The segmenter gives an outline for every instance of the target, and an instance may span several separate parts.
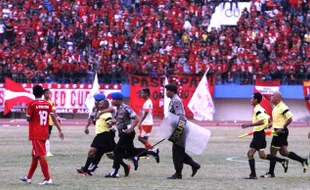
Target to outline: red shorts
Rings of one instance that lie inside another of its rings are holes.
[[[139,137],[148,137],[150,134],[152,130],[152,127],[154,126],[150,125],[141,125],[141,127],[138,134]]]
[[[46,140],[31,140],[32,142],[32,147],[33,145],[32,152],[32,156],[36,157],[41,156],[45,156],[46,154],[46,149],[45,144]]]

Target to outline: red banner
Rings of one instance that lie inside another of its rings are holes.
[[[261,103],[260,103],[261,105],[266,111],[268,115],[272,116],[272,112],[273,108],[270,102],[270,100],[271,96],[274,92],[279,91],[280,86],[280,82],[279,80],[273,81],[264,81],[258,80],[256,81],[256,85],[254,91],[255,92],[259,92],[263,95],[263,99]]]
[[[307,108],[310,113],[310,102],[309,98],[310,94],[310,81],[303,81],[303,87],[304,95],[306,102],[305,100],[306,106]]]
[[[151,97],[150,97],[153,102],[153,115],[156,116],[163,117],[164,95],[164,85],[165,77],[156,77],[129,75],[130,85],[130,96],[129,103],[135,112],[139,114],[144,103],[144,100],[140,96],[140,90],[144,88],[149,88],[151,92]],[[188,117],[192,119],[193,115],[187,106],[197,87],[200,81],[201,77],[195,76],[179,76],[177,75],[168,77],[168,82],[174,84],[178,85],[178,94],[182,100],[186,113],[187,118]],[[213,97],[214,91],[214,86],[210,86],[210,92]]]

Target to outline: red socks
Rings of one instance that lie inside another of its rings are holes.
[[[45,158],[46,157],[40,157],[39,159],[41,167],[41,169],[46,180],[49,180],[50,178],[48,167],[48,164]]]
[[[38,159],[34,159],[33,157],[31,164],[27,177],[29,179],[31,179],[37,167],[38,163]]]

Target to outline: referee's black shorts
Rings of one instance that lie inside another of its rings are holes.
[[[105,153],[113,152],[113,151],[115,144],[114,139],[112,137],[110,132],[102,132],[104,133],[97,134],[94,139],[91,145],[91,147],[95,148]]]
[[[271,144],[272,147],[279,149],[283,146],[288,146],[288,142],[287,138],[288,140],[289,131],[287,127],[286,126],[283,130],[282,128],[282,133],[278,134],[278,136],[273,136]],[[275,131],[278,129],[274,129]]]
[[[266,147],[265,131],[263,130],[255,132],[254,131],[253,138],[253,139],[250,145],[250,148],[252,148],[258,151],[265,149]]]

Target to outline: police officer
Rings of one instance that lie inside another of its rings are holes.
[[[174,142],[172,147],[173,161],[175,169],[175,173],[171,176],[167,178],[170,179],[182,179],[182,175],[183,163],[190,165],[192,168],[192,177],[195,175],[200,168],[200,165],[193,160],[185,151],[185,148]],[[171,101],[169,105],[169,112],[170,112],[176,115],[184,118],[185,116],[185,112],[184,107],[182,101],[178,95],[177,94],[177,86],[172,84],[169,84],[164,87],[167,89],[166,95],[171,99]]]
[[[158,164],[159,162],[159,154],[158,149],[155,151],[151,150],[147,150],[143,148],[135,148],[133,143],[135,136],[135,132],[134,128],[136,127],[140,120],[140,119],[132,109],[127,105],[123,103],[123,95],[119,92],[115,92],[110,94],[112,101],[112,105],[117,107],[114,124],[116,124],[117,129],[119,134],[119,140],[116,145],[114,151],[114,155],[113,168],[112,172],[105,176],[111,178],[119,178],[118,172],[120,165],[121,160],[125,157],[129,158],[134,162],[135,170],[137,170],[138,166],[138,156],[146,156],[149,154],[155,157]]]

